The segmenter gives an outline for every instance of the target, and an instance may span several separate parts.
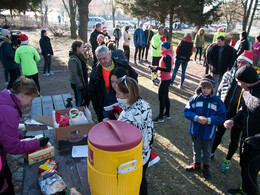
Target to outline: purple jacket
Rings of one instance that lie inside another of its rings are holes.
[[[24,138],[24,135],[20,132],[18,131],[19,121],[19,113],[17,109],[15,108],[15,104],[7,90],[6,89],[0,92],[0,150],[3,166],[5,166],[7,162],[6,157],[7,153],[15,155],[22,154],[33,150],[39,147],[40,143],[39,144],[39,140],[21,141],[20,140]],[[14,100],[19,107],[21,107],[20,105],[20,101],[13,93],[12,95],[14,99]]]
[[[256,42],[252,45],[253,57],[260,57],[260,42]]]

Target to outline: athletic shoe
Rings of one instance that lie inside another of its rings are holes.
[[[164,121],[163,117],[157,116],[157,117],[153,119],[153,123],[160,123],[164,122]]]
[[[150,63],[149,62],[147,59],[143,61],[146,63]]]
[[[9,82],[5,82],[5,86],[6,88],[9,84]]]
[[[156,85],[156,82],[153,80],[150,82],[154,85]]]
[[[181,89],[184,87],[182,85],[178,85],[178,88]]]
[[[42,75],[46,76],[50,76],[50,73],[46,72]]]
[[[170,86],[173,86],[173,82],[172,83],[171,81]]]
[[[50,75],[54,75],[54,74],[51,70],[49,73]]]
[[[210,178],[210,174],[209,167],[208,165],[204,165],[203,168],[203,174],[204,178],[209,179]]]
[[[197,63],[199,62],[195,61],[196,64],[199,64]]]
[[[137,65],[137,62],[135,60],[134,65]]]
[[[138,62],[141,64],[143,64],[142,60]]]
[[[171,116],[169,115],[164,114],[163,117],[163,118],[170,119],[171,119]]]
[[[223,163],[222,161],[221,170],[222,172],[226,172],[230,170],[229,169],[230,160],[224,159]]]
[[[203,65],[201,64],[203,63],[199,62],[200,65]]]
[[[160,83],[160,80],[157,78],[156,77],[153,81],[157,83]]]
[[[149,167],[155,164],[160,161],[160,157],[155,153],[151,150],[151,156],[149,160],[148,167]]]
[[[229,194],[236,195],[246,195],[245,191],[244,193],[242,187],[238,188],[234,189],[236,188],[227,189],[229,190],[227,191]]]
[[[198,163],[191,163],[186,169],[187,172],[192,172],[196,170],[200,170],[201,169],[201,165],[200,162],[196,162]]]

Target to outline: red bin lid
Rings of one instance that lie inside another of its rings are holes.
[[[88,134],[88,139],[91,144],[95,147],[102,150],[109,151],[122,151],[134,148],[135,147],[141,142],[142,138],[142,134],[140,130],[134,126],[130,124],[120,121],[112,120],[108,120],[110,121],[105,121],[101,122],[93,127]]]

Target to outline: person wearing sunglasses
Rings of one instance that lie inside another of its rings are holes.
[[[133,68],[129,65],[127,61],[121,58],[113,58],[111,53],[107,47],[103,46],[99,46],[96,50],[96,54],[98,61],[98,65],[93,68],[91,74],[90,73],[89,89],[88,87],[89,96],[91,100],[99,122],[101,122],[104,118],[103,112],[104,110],[104,102],[106,101],[108,97],[106,95],[107,93],[110,89],[109,76],[111,71],[116,68],[120,67],[126,70],[127,74],[131,77],[136,80],[138,75]]]
[[[147,183],[145,175],[148,165],[151,154],[151,147],[154,137],[154,132],[152,118],[152,111],[150,105],[140,97],[140,87],[136,81],[129,77],[125,76],[120,79],[118,79],[116,87],[116,96],[120,106],[123,110],[119,116],[118,120],[131,124],[138,128],[141,132],[143,137],[143,145],[142,149],[143,161],[143,174],[142,181],[140,189],[140,194],[144,195],[148,194],[147,189]]]
[[[41,146],[44,146],[48,143],[49,139],[48,137],[43,137],[39,139],[35,139],[27,141],[20,141],[26,138],[31,138],[34,136],[26,136],[19,131],[18,132],[19,119],[22,115],[21,108],[31,105],[32,100],[39,95],[37,87],[34,81],[23,76],[18,78],[18,79],[14,81],[13,86],[11,90],[4,90],[0,92],[0,142],[0,152],[2,163],[2,169],[0,172],[0,195],[14,195],[14,188],[12,182],[12,175],[8,166],[6,157],[8,153],[9,154],[16,155],[25,153],[33,150]]]

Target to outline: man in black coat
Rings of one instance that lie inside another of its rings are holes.
[[[91,101],[99,121],[100,123],[103,119],[104,101],[106,97],[106,93],[108,89],[109,83],[109,70],[110,72],[115,68],[120,67],[125,69],[129,76],[136,80],[137,80],[138,75],[132,67],[124,60],[117,59],[112,58],[110,52],[107,47],[103,46],[99,46],[96,50],[96,55],[99,63],[93,68],[91,73],[90,76],[89,87],[88,85],[89,94]]]
[[[50,39],[47,35],[47,31],[43,29],[42,31],[41,29],[41,40],[40,38],[39,42],[42,52],[42,54],[44,58],[44,68],[43,75],[45,76],[49,76],[55,74],[50,70],[51,66],[51,57],[53,54],[53,50],[51,44]]]
[[[242,194],[255,195],[259,194],[257,179],[258,174],[260,170],[260,106],[260,81],[256,71],[252,66],[247,65],[238,69],[235,75],[238,85],[244,89],[242,96],[241,102],[242,106],[238,112],[232,119],[225,121],[224,126],[228,129],[232,129],[232,127],[242,121],[243,123],[243,129],[241,138],[240,151],[240,161],[242,181],[242,188],[233,189],[229,189],[227,193],[234,194]]]
[[[96,27],[92,33],[91,33],[90,37],[90,41],[92,48],[92,52],[94,60],[93,65],[94,66],[96,66],[97,62],[97,57],[96,59],[95,51],[96,49],[99,45],[97,41],[97,38],[99,34],[102,34],[102,24],[100,23],[96,23],[95,27]]]
[[[10,31],[6,29],[2,29],[0,39],[0,57],[4,70],[6,70],[8,73],[10,77],[10,80],[7,86],[7,90],[8,89],[12,88],[13,81],[14,81],[18,78],[19,74],[18,69],[19,71],[19,66],[14,61],[14,52],[11,45],[11,41],[10,37],[11,37]]]
[[[218,38],[217,36],[217,44],[214,45],[211,50],[208,57],[209,62],[210,66],[211,73],[212,73],[215,80],[215,88],[217,91],[218,87],[218,86],[222,79],[223,74],[230,68],[234,61],[234,52],[233,48],[225,43],[225,39],[223,36],[219,36]]]

